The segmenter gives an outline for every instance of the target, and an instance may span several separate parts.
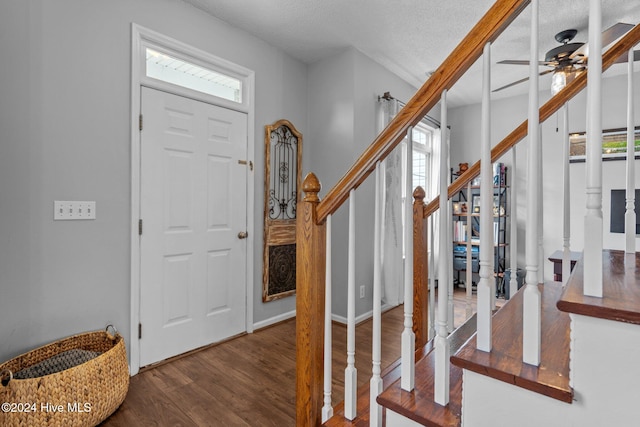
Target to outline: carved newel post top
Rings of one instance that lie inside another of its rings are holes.
[[[423,201],[426,195],[425,191],[421,186],[417,186],[413,193],[413,198],[417,201]]]
[[[308,173],[303,182],[302,188],[305,193],[304,201],[309,202],[319,202],[318,194],[321,189],[321,184],[317,177],[314,173]]]

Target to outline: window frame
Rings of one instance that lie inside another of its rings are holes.
[[[160,41],[141,37],[137,61],[140,71],[140,84],[144,86],[154,88],[227,108],[235,111],[248,112],[251,108],[251,94],[253,90],[252,72],[223,59],[215,57],[209,58],[210,54],[203,53],[191,47],[180,50],[180,46],[171,46]],[[241,82],[240,101],[236,102],[229,99],[158,79],[147,75],[146,54],[146,49],[151,49],[160,53],[229,77],[236,79]]]

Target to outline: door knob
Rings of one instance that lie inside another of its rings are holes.
[[[246,231],[242,231],[238,233],[238,238],[241,239],[246,239],[248,237],[248,233]]]

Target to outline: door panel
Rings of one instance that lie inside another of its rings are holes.
[[[237,162],[246,159],[247,143],[247,119],[245,114],[156,90],[142,88],[142,109],[144,128],[141,134],[141,218],[145,222],[141,240],[141,299],[140,315],[143,333],[140,343],[140,365],[144,366],[239,333],[246,330],[246,240],[237,239],[238,232],[246,230],[246,167]]]

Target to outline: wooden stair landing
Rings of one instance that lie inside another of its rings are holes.
[[[573,399],[573,391],[569,384],[570,332],[570,320],[568,314],[558,310],[556,304],[563,289],[559,282],[549,282],[538,286],[542,294],[541,355],[541,362],[539,367],[522,363],[522,319],[524,288],[519,291],[503,308],[494,315],[492,325],[493,348],[490,353],[477,350],[475,335],[451,360],[454,365],[539,393],[564,402],[571,403]]]
[[[578,261],[561,297],[557,304],[558,309],[570,313],[636,324],[640,324],[640,253],[626,254],[622,251],[603,250],[603,276],[605,280],[602,299],[583,295],[584,269],[583,258]]]
[[[450,404],[444,407],[435,403],[433,396],[435,353],[432,351],[416,363],[415,372],[415,389],[411,393],[401,389],[399,380],[383,391],[377,400],[380,405],[424,425],[431,426],[459,426],[461,419],[462,381],[462,370],[455,366],[451,366],[450,381]],[[467,322],[453,332],[448,338],[452,355],[476,332],[476,315],[474,314]]]

